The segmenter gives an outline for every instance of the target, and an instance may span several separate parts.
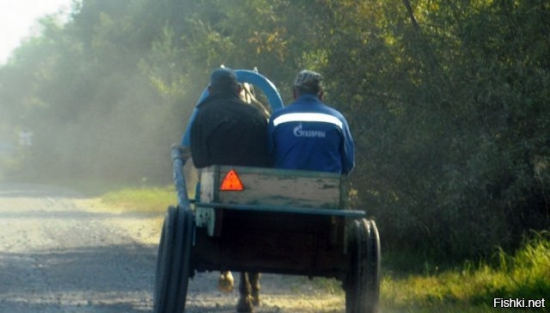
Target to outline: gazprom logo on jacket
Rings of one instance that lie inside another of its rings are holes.
[[[299,126],[294,127],[293,132],[294,136],[299,137],[304,137],[321,138],[325,138],[327,134],[323,131],[309,130],[303,130],[302,128],[302,124],[297,125]]]

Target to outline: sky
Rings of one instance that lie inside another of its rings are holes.
[[[38,19],[47,15],[59,12],[60,10],[68,14],[71,8],[72,0],[0,0],[0,65],[5,64],[14,49],[18,47],[22,40],[29,37],[32,33],[33,28],[36,29]]]

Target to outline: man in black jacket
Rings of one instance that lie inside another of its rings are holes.
[[[268,156],[267,141],[267,120],[258,109],[244,102],[239,96],[242,87],[238,82],[235,72],[227,68],[221,68],[212,72],[208,89],[209,95],[197,107],[198,111],[191,127],[191,154],[195,167],[201,168],[213,165],[226,165],[268,167],[272,164]],[[237,312],[253,312],[253,305],[259,305],[259,283],[260,273],[246,273],[242,272],[239,284],[240,296],[237,305]],[[224,280],[229,271],[221,274],[220,283]]]
[[[210,94],[197,107],[198,111],[195,119],[191,127],[191,153],[195,167],[200,168],[215,165],[258,166],[262,167],[270,165],[268,154],[266,134],[267,130],[267,122],[258,109],[245,103],[239,96],[242,87],[237,81],[235,72],[227,68],[221,68],[213,71],[211,75],[211,81],[208,89]]]

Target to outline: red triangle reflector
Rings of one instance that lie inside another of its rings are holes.
[[[244,190],[244,187],[236,172],[234,170],[230,170],[226,175],[220,187],[220,190],[225,191],[240,191]]]

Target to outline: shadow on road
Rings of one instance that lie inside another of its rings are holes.
[[[139,308],[132,304],[93,304],[61,305],[49,304],[45,305],[41,304],[32,304],[13,301],[7,301],[3,300],[0,304],[0,312],[19,313],[29,313],[34,312],[47,313],[64,313],[66,312],[75,313],[136,313],[151,312],[151,308],[147,307]]]
[[[36,219],[47,220],[51,219],[72,220],[81,220],[85,219],[90,220],[115,219],[126,219],[130,218],[135,219],[150,219],[155,216],[159,216],[159,213],[144,214],[146,213],[119,213],[97,212],[73,211],[70,210],[58,211],[30,210],[32,211],[8,212],[1,212],[0,218],[5,219]]]
[[[0,312],[141,312],[151,309],[154,274],[157,249],[156,245],[127,244],[88,248],[81,248],[29,253],[0,253]]]

